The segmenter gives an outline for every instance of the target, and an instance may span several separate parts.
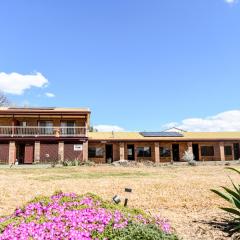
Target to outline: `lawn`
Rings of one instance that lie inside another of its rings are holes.
[[[223,233],[206,223],[213,220],[219,220],[226,215],[217,207],[225,203],[208,190],[212,188],[216,188],[221,185],[230,185],[228,174],[237,182],[239,177],[233,173],[226,170],[224,166],[199,166],[195,167],[185,166],[173,166],[151,167],[132,168],[104,166],[97,166],[95,167],[75,167],[49,168],[45,167],[33,168],[29,167],[25,168],[0,168],[0,215],[10,214],[17,206],[23,205],[37,195],[51,195],[57,190],[61,190],[65,192],[74,192],[80,194],[91,192],[109,200],[116,194],[124,197],[124,187],[130,187],[134,190],[130,195],[129,205],[154,213],[159,213],[164,217],[169,219],[177,233],[184,239],[228,239]]]

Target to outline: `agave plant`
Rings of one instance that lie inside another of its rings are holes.
[[[222,186],[221,187],[224,191],[222,192],[218,190],[212,189],[210,190],[231,204],[232,207],[221,207],[221,209],[229,213],[234,216],[234,220],[230,223],[233,224],[231,228],[230,226],[230,231],[233,232],[235,232],[240,231],[240,185],[238,184],[239,185],[234,184],[234,183],[231,178],[230,178],[233,188],[234,189],[232,189]],[[237,173],[240,175],[240,171],[234,168],[230,168],[230,167],[226,169],[228,169]]]

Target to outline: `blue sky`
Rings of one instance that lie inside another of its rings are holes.
[[[0,4],[0,89],[15,103],[19,105],[25,104],[33,106],[86,106],[92,109],[92,125],[115,125],[128,130],[159,130],[165,127],[174,125],[184,127],[191,130],[240,130],[239,94],[240,82],[240,2],[232,0],[184,0],[180,1],[158,0],[123,0],[119,1],[101,0],[83,1],[79,0],[59,1],[2,0]],[[237,118],[234,126],[228,126]],[[219,128],[214,128],[218,122]]]

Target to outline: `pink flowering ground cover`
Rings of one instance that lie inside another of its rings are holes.
[[[38,197],[21,208],[17,208],[11,216],[0,217],[0,240],[23,240],[27,239],[32,240],[54,239],[61,240],[63,239],[72,240],[78,239],[87,240],[93,239],[98,240],[108,240],[112,239],[117,240],[139,239],[154,240],[156,239],[177,240],[177,236],[171,232],[171,227],[167,221],[156,216],[152,217],[139,210],[126,208],[111,203],[103,200],[95,195],[91,194],[80,196],[74,193],[65,193],[59,192],[50,197]]]

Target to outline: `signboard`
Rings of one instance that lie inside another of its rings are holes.
[[[74,144],[74,151],[82,151],[83,147],[83,145],[81,144]]]

